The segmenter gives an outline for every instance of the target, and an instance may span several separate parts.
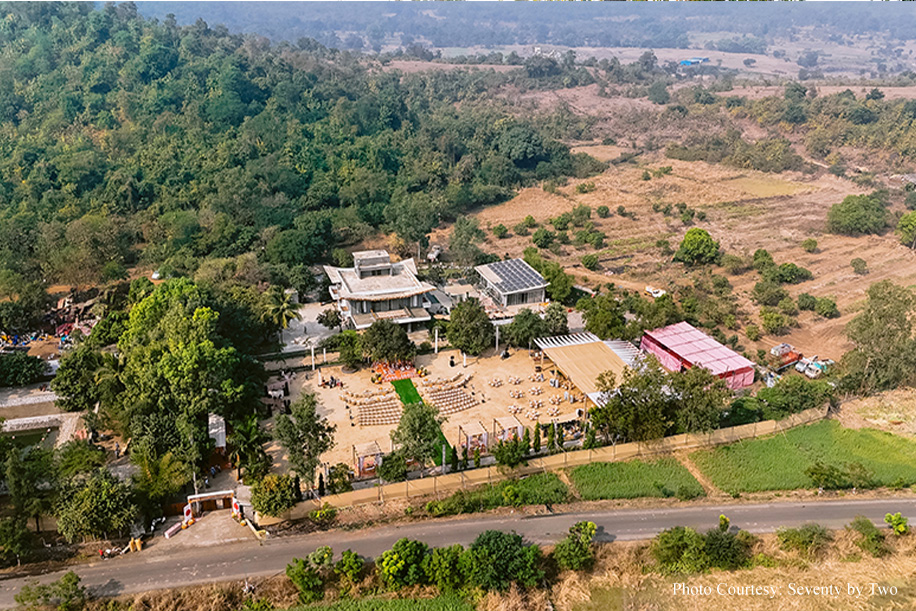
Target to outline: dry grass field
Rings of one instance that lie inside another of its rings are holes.
[[[539,188],[526,188],[510,201],[473,213],[487,234],[484,250],[503,256],[519,256],[526,247],[532,246],[531,237],[511,234],[512,228],[529,214],[540,224],[583,203],[592,207],[595,227],[607,235],[606,246],[599,251],[600,268],[592,273],[581,266],[580,256],[595,251],[590,247],[563,246],[558,255],[543,250],[544,257],[560,261],[579,283],[593,288],[610,282],[639,291],[649,284],[669,289],[687,280],[684,267],[663,257],[655,242],[664,238],[675,249],[689,227],[675,214],[667,217],[652,210],[653,203],[672,204],[683,202],[708,216],[694,225],[708,230],[726,252],[747,256],[760,247],[769,250],[777,263],[794,262],[813,271],[813,280],[786,287],[794,297],[803,292],[835,298],[842,316],[829,321],[804,311],[799,317],[800,326],[786,336],[765,336],[756,346],[739,333],[747,349],[768,348],[784,340],[794,344],[807,354],[838,359],[849,347],[842,330],[862,305],[868,286],[885,278],[904,285],[916,285],[916,253],[900,245],[891,231],[884,236],[847,237],[825,233],[825,220],[829,207],[849,194],[866,192],[850,181],[827,174],[814,177],[791,171],[777,175],[704,163],[672,160],[656,153],[639,157],[639,164],[613,165],[601,175],[587,180],[595,183],[595,191],[580,195],[575,188],[580,181],[573,181],[551,194]],[[759,308],[750,301],[750,292],[760,276],[753,271],[730,278],[741,310],[754,319]],[[580,144],[573,151],[593,153],[600,159],[613,159],[628,148],[616,146]],[[637,216],[635,220],[614,214],[602,220],[593,212],[599,205],[607,205],[613,213],[621,205]],[[643,172],[664,166],[672,166],[671,174],[643,181]],[[857,256],[868,262],[869,274],[856,275],[849,264]],[[508,238],[498,239],[489,230],[500,223],[511,229]],[[818,250],[807,254],[799,245],[807,238],[817,239]],[[432,240],[446,244],[450,228],[439,229]]]

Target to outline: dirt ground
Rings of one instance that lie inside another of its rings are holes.
[[[476,406],[448,416],[441,429],[451,445],[457,443],[459,425],[479,421],[487,430],[492,431],[494,418],[513,415],[506,409],[511,405],[522,407],[522,413],[515,416],[525,425],[533,427],[535,421],[526,418],[530,396],[529,389],[535,386],[542,387],[543,393],[535,397],[545,405],[539,411],[541,424],[550,421],[547,412],[550,397],[563,394],[562,390],[552,388],[545,382],[533,382],[528,379],[534,372],[534,363],[526,351],[513,351],[508,359],[500,359],[491,348],[480,358],[468,358],[466,368],[457,352],[452,350],[416,357],[417,365],[428,369],[430,373],[428,379],[448,378],[459,372],[470,378],[465,390],[480,401]],[[336,426],[336,443],[334,448],[321,457],[322,462],[332,465],[339,463],[354,464],[353,446],[375,441],[384,453],[391,450],[390,433],[396,425],[361,426],[346,408],[340,389],[320,388],[317,373],[300,372],[290,385],[290,399],[294,401],[304,392],[315,392],[319,401],[319,414]],[[344,390],[359,394],[365,390],[378,390],[381,386],[371,383],[371,371],[365,367],[353,373],[344,373],[340,366],[321,368],[326,380],[329,375],[344,381]],[[282,450],[275,442],[268,447],[276,470],[284,470],[286,459]],[[564,402],[559,405],[560,417],[573,412],[583,404]],[[509,398],[509,389],[522,390],[527,395],[521,399]],[[414,382],[422,397],[428,397],[420,378],[415,378]],[[508,376],[520,377],[523,381],[518,385],[506,384]],[[495,378],[502,380],[502,386],[492,388],[488,382]],[[449,367],[449,359],[454,356],[456,364],[455,368]]]
[[[838,418],[843,425],[850,428],[874,428],[906,436],[916,436],[916,390],[907,388],[890,391],[867,397],[859,398],[847,402],[842,405]]]
[[[787,340],[807,354],[837,359],[850,348],[844,336],[844,327],[862,305],[867,287],[885,277],[903,285],[916,284],[916,253],[899,244],[893,234],[853,238],[824,233],[827,210],[847,195],[866,191],[847,180],[827,174],[815,177],[791,171],[777,175],[698,162],[684,162],[648,154],[639,165],[612,166],[604,173],[588,180],[596,185],[594,193],[577,194],[574,180],[554,194],[529,187],[504,204],[479,210],[473,214],[488,234],[482,249],[503,256],[520,256],[526,247],[532,246],[531,237],[511,234],[512,228],[530,213],[540,224],[583,203],[592,207],[596,229],[607,233],[607,243],[599,253],[601,267],[592,273],[581,266],[580,257],[594,251],[589,247],[562,246],[559,256],[543,250],[544,257],[560,261],[577,282],[593,288],[611,282],[625,288],[642,291],[647,284],[667,289],[687,280],[682,266],[668,262],[655,243],[663,238],[675,249],[689,227],[675,215],[667,217],[652,210],[652,204],[686,202],[692,208],[706,212],[707,219],[694,225],[708,230],[726,252],[747,256],[759,248],[766,248],[778,263],[793,262],[814,272],[813,280],[785,287],[795,297],[802,292],[835,298],[842,316],[828,321],[806,311],[798,317],[800,327],[783,336],[767,336],[755,345],[739,333],[746,348],[752,352]],[[760,276],[753,271],[729,278],[739,299],[739,308],[754,322],[759,308],[750,301],[750,292]],[[573,149],[606,158],[622,150],[614,146],[582,144]],[[670,175],[642,180],[643,171],[671,165]],[[856,275],[849,262],[859,256],[869,264],[869,274]],[[498,240],[489,229],[500,223],[510,228],[510,237]],[[811,236],[819,242],[817,252],[807,254],[799,244]],[[606,204],[615,214],[600,220],[593,210]],[[619,205],[636,214],[636,221],[616,214]],[[442,228],[432,238],[446,244],[449,228]]]

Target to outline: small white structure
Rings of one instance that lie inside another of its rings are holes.
[[[226,424],[224,418],[216,414],[209,414],[208,423],[208,432],[209,438],[214,440],[215,444],[215,449],[220,452],[225,452],[227,444],[226,440],[227,436],[226,431]]]

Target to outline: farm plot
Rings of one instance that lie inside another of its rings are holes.
[[[571,471],[570,477],[584,500],[623,499],[643,497],[670,497],[693,498],[704,495],[703,488],[684,466],[674,458],[667,457],[651,461],[634,460],[625,462],[603,463],[594,463],[577,467]]]
[[[730,494],[771,490],[784,490],[809,487],[813,484],[805,471],[816,462],[844,469],[856,463],[861,464],[870,474],[877,485],[911,485],[916,483],[916,443],[893,434],[871,429],[848,429],[833,421],[825,421],[795,429],[767,438],[746,441],[710,450],[701,450],[692,454],[691,459],[716,486]]]

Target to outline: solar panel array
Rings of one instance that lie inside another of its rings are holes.
[[[495,287],[503,293],[510,293],[544,286],[547,282],[537,271],[521,259],[512,259],[493,263],[486,266],[499,277],[500,281]]]

